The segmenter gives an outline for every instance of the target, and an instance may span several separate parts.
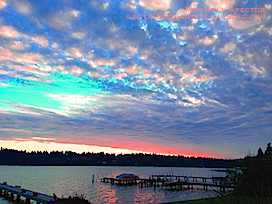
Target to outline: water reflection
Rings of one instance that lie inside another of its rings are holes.
[[[82,194],[86,196],[86,198],[94,204],[97,203],[156,203],[183,200],[189,200],[204,197],[202,196],[210,197],[218,195],[213,192],[205,192],[200,190],[194,191],[187,190],[185,191],[166,191],[161,187],[145,187],[141,188],[138,186],[118,186],[100,182],[99,179],[105,176],[114,178],[123,173],[131,173],[137,175],[141,178],[149,178],[149,175],[156,174],[165,174],[169,173],[169,168],[159,167],[82,167],[76,166],[42,167],[10,166],[0,166],[0,174],[1,182],[6,181],[11,185],[18,185],[20,181],[22,177],[22,187],[28,189],[51,195],[54,193],[59,197],[73,195],[76,193],[80,195]],[[185,175],[208,176],[223,176],[226,174],[222,172],[211,172],[210,169],[204,168],[173,168],[173,172],[177,175]],[[95,182],[92,182],[93,173],[95,176]]]
[[[101,200],[101,203],[117,203],[119,197],[116,194],[116,189],[110,187],[112,186],[108,185],[99,185],[97,188],[97,201]]]
[[[137,203],[138,203],[142,201],[147,201],[149,203],[157,203],[156,201],[160,200],[160,201],[164,199],[165,197],[165,195],[161,192],[163,191],[158,191],[156,190],[152,192],[152,191],[147,192],[143,189],[138,189],[136,195],[135,193],[134,202]]]

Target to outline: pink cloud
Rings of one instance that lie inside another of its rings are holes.
[[[211,77],[204,75],[199,78],[195,78],[191,81],[193,82],[197,82],[211,80],[215,79],[217,77]]]
[[[114,74],[114,78],[120,80],[121,80],[125,77],[127,77],[127,74],[124,73],[120,73],[115,75]]]
[[[13,27],[9,26],[4,26],[0,28],[0,35],[4,37],[10,37],[14,38],[18,37],[18,33]]]
[[[211,8],[215,8],[227,10],[231,7],[236,3],[236,0],[206,0],[206,4]]]
[[[138,48],[134,46],[128,46],[127,48],[120,51],[120,55],[126,56],[127,57],[131,57],[138,53]]]
[[[9,60],[11,58],[12,54],[9,50],[5,49],[4,49],[0,47],[0,61],[3,60]]]
[[[29,64],[33,64],[39,61],[39,62],[42,61],[42,56],[37,54],[29,53],[27,54],[21,54],[17,56],[14,57],[14,60],[18,62],[29,63]]]
[[[77,75],[78,76],[82,74],[83,73],[83,69],[80,68],[76,66],[74,66],[70,71],[71,74],[73,75]]]
[[[236,44],[232,42],[228,42],[230,43],[225,44],[223,48],[220,49],[221,52],[226,53],[227,53],[231,50],[232,50],[236,48]]]
[[[48,44],[48,40],[43,37],[33,37],[32,40],[36,42],[38,44],[44,47],[47,47],[49,43]]]
[[[134,66],[126,68],[121,68],[120,70],[128,74],[133,75],[137,74],[138,72],[138,70],[137,65],[134,65]]]
[[[150,78],[151,76],[151,71],[147,69],[143,69],[141,70],[143,73],[142,77],[143,76],[145,78]]]
[[[89,75],[93,78],[97,78],[101,77],[101,74],[97,72],[88,72]]]
[[[100,60],[93,61],[92,59],[90,62],[91,66],[95,68],[101,66],[114,66],[115,64],[115,62],[113,61],[109,61],[100,59]]]
[[[166,10],[170,9],[172,1],[173,0],[140,0],[139,4],[143,7],[147,8],[145,9],[154,10]]]
[[[177,15],[189,15],[191,12],[188,10],[187,12],[186,9],[182,9],[184,8],[180,9],[179,9],[176,14]],[[198,2],[192,2],[190,6],[189,7],[193,8],[197,8]]]
[[[0,9],[3,9],[7,4],[5,0],[0,0]]]
[[[14,65],[12,66],[13,70],[16,70],[20,72],[14,72],[17,74],[13,74],[13,76],[17,77],[24,78],[24,76],[22,76],[19,74],[17,73],[25,72],[31,73],[41,76],[48,76],[49,74],[42,71],[39,70],[41,69],[37,69],[37,67],[33,65],[27,65],[29,66],[23,65]]]
[[[4,70],[0,70],[0,75],[6,75],[10,73]]]
[[[71,48],[66,54],[73,57],[74,58],[81,58],[82,56],[82,55],[81,51],[77,48]]]
[[[214,42],[215,44],[216,38],[210,38],[206,37],[205,39],[200,39],[199,42],[205,45],[212,45]]]
[[[22,43],[24,42],[19,41],[14,41],[11,45],[10,47],[12,48],[10,49],[21,50],[28,48],[30,46],[27,44]]]
[[[184,77],[188,78],[193,76],[197,73],[194,69],[193,71],[185,73],[184,76]]]
[[[230,26],[236,29],[246,29],[254,26],[258,24],[259,22],[259,20],[254,20],[248,21],[242,20],[232,19],[228,19],[228,22]]]
[[[72,36],[78,39],[84,39],[86,37],[86,33],[84,32],[76,32],[72,34]]]

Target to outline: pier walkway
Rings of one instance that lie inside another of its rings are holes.
[[[109,178],[105,177],[100,180],[103,182],[119,185],[140,185],[140,187],[152,187],[163,186],[167,188],[170,188],[170,190],[179,189],[192,189],[195,187],[203,187],[203,190],[208,190],[208,187],[215,187],[220,189],[220,191],[225,192],[227,188],[228,189],[234,189],[235,185],[229,183],[225,177],[203,177],[185,176],[163,175],[153,175],[148,179],[139,179],[141,178],[130,180],[122,180],[113,178]],[[208,183],[207,180],[212,180]],[[201,180],[202,182],[199,181]]]
[[[170,180],[168,179],[172,180],[174,178],[175,180],[179,180],[183,179],[184,181],[188,181],[192,179],[192,180],[197,182],[197,180],[202,180],[202,182],[207,182],[207,180],[211,180],[213,182],[211,183],[216,183],[216,182],[225,180],[228,178],[224,177],[204,177],[188,176],[184,176],[168,175],[152,175],[151,177],[152,181],[153,179],[158,180]]]
[[[53,196],[48,195],[20,188],[20,187],[11,186],[4,183],[2,185],[0,182],[0,196],[4,197],[9,198],[13,201],[16,194],[16,200],[19,204],[21,197],[25,197],[26,201],[26,204],[30,204],[30,200],[36,201],[37,204],[39,204],[49,202],[54,200]]]

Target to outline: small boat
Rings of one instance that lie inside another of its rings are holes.
[[[133,174],[129,174],[125,173],[123,174],[122,174],[116,177],[117,180],[134,180],[139,178],[139,177]]]

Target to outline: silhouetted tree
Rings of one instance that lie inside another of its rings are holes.
[[[258,149],[257,157],[263,157],[264,155],[264,154],[261,148]]]
[[[267,155],[271,155],[271,143],[268,143],[268,146],[264,156],[262,157],[263,152],[262,151],[260,147],[258,151],[258,156],[254,158],[250,157],[245,157],[244,161],[243,162],[245,168],[243,175],[239,178],[239,182],[237,188],[236,186],[235,192],[239,195],[262,196],[272,196],[272,176],[271,172],[272,168],[272,160],[271,156],[265,156]]]
[[[267,148],[265,152],[265,155],[267,155],[271,156],[272,154],[272,150],[271,143],[268,143],[267,146]]]

